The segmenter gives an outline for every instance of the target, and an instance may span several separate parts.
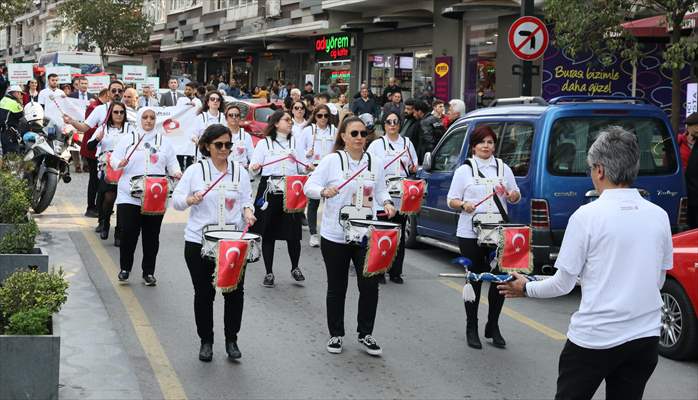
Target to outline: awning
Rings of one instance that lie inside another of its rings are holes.
[[[478,18],[514,14],[520,12],[521,5],[517,2],[512,0],[469,0],[453,4],[445,8],[441,11],[441,15],[446,18],[456,19],[471,18]]]
[[[667,22],[666,15],[658,15],[627,22],[620,25],[634,36],[639,37],[668,37],[672,28],[667,26]],[[682,29],[694,29],[698,18],[698,12],[685,14]]]

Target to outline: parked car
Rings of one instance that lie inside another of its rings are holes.
[[[252,135],[253,143],[256,147],[257,142],[263,138],[263,131],[267,124],[268,118],[275,111],[281,107],[277,103],[258,102],[251,100],[238,100],[228,96],[225,97],[226,104],[237,104],[241,110],[241,125],[246,131]]]
[[[673,269],[668,271],[666,281],[661,291],[661,295],[663,303],[662,312],[662,323],[659,346],[659,353],[666,357],[679,360],[695,358],[698,354],[698,228],[690,231],[677,234],[673,236],[674,258]]]
[[[580,206],[599,197],[587,173],[586,153],[601,129],[611,125],[622,126],[637,135],[640,147],[640,170],[635,185],[644,197],[662,207],[669,215],[674,231],[679,231],[685,226],[687,201],[684,181],[678,160],[678,148],[666,115],[661,109],[636,98],[567,96],[553,99],[548,103],[541,98],[524,98],[496,100],[493,106],[471,112],[454,122],[432,152],[425,155],[422,167],[416,177],[427,180],[428,190],[420,215],[409,217],[406,232],[406,245],[414,248],[419,241],[458,252],[456,232],[458,213],[448,208],[446,198],[454,172],[467,158],[469,135],[479,125],[489,125],[498,135],[496,155],[511,167],[522,195],[521,202],[508,206],[511,222],[530,224],[533,230],[532,249],[537,272],[551,273],[570,215]]]

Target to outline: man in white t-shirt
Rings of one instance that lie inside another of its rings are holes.
[[[56,97],[64,97],[65,95],[63,91],[59,89],[58,78],[57,74],[52,73],[47,76],[47,87],[41,90],[38,95],[38,102],[45,108],[46,103],[50,100],[49,96],[52,95]]]
[[[192,105],[198,109],[201,109],[202,105],[201,100],[196,97],[197,91],[197,86],[194,82],[190,82],[185,85],[184,93],[184,97],[178,98],[176,105],[177,107],[188,106]]]
[[[667,212],[642,197],[637,190],[630,188],[639,171],[639,147],[635,136],[622,128],[611,126],[602,131],[589,150],[587,161],[594,187],[601,194],[597,201],[581,206],[570,218],[555,266],[557,271],[551,279],[533,282],[514,272],[516,280],[498,286],[501,293],[508,297],[550,298],[570,293],[579,276],[582,294],[579,310],[572,316],[567,335],[568,340],[560,356],[556,399],[591,399],[602,381],[606,380],[606,399],[641,399],[646,384],[657,364],[662,302],[660,294],[666,271],[673,266],[671,229]]]

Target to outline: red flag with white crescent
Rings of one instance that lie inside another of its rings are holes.
[[[294,213],[303,212],[307,206],[308,200],[304,192],[304,184],[308,179],[308,175],[290,175],[285,177],[284,206],[284,212],[289,213]]]
[[[382,274],[389,270],[397,253],[400,239],[400,229],[378,229],[372,228],[368,245],[362,274],[366,277]]]
[[[123,169],[113,169],[110,162],[111,157],[112,153],[108,152],[106,156],[105,181],[110,184],[117,184],[123,173]]]
[[[141,213],[149,215],[163,215],[167,209],[168,191],[168,181],[166,177],[145,177],[144,184],[144,189],[142,197]]]
[[[503,272],[519,272],[530,273],[533,268],[533,258],[530,245],[531,237],[531,228],[526,225],[521,227],[505,227],[502,231],[498,248],[498,259],[499,269]]]
[[[248,241],[244,240],[218,240],[218,250],[216,259],[215,282],[215,287],[224,292],[232,291],[236,290],[240,282],[243,277],[247,261],[247,255],[249,247]]]
[[[402,193],[400,207],[400,213],[405,214],[416,214],[420,212],[423,199],[425,194],[426,184],[425,180],[416,180],[402,179]]]

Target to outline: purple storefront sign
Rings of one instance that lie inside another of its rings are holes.
[[[574,59],[554,46],[549,46],[544,57],[542,75],[542,96],[547,100],[558,96],[569,95],[632,96],[632,67],[629,61],[620,60],[616,58],[611,66],[603,67],[596,57],[587,55],[579,55]],[[663,59],[664,44],[648,44],[643,49],[643,55],[637,67],[636,97],[641,97],[663,109],[668,115],[671,111],[671,71],[661,67]],[[690,69],[687,65],[681,72],[681,84],[682,98],[685,98],[686,85],[690,76]]]
[[[451,98],[451,76],[452,56],[440,56],[435,58],[434,77],[434,97],[448,103]]]

